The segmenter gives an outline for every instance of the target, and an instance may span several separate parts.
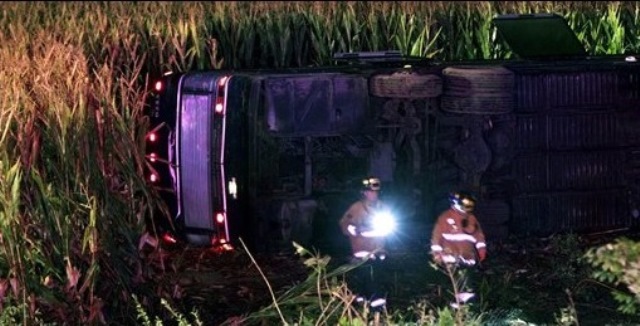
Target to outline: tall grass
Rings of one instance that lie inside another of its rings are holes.
[[[491,17],[503,13],[555,12],[565,16],[591,54],[636,53],[640,47],[638,29],[640,7],[636,2],[590,3],[578,5],[569,2],[344,2],[186,2],[7,2],[0,7],[0,100],[0,303],[18,308],[22,313],[19,320],[26,325],[42,313],[50,320],[93,324],[106,319],[128,323],[137,310],[129,294],[137,291],[143,302],[153,301],[153,286],[138,287],[149,273],[137,252],[138,237],[157,203],[157,195],[146,188],[142,173],[144,141],[147,123],[143,113],[149,80],[167,70],[184,71],[196,69],[286,67],[331,64],[333,52],[398,50],[407,55],[443,60],[505,58],[513,55],[491,28]]]
[[[11,291],[3,292],[2,303],[24,306],[23,323],[28,324],[38,310],[45,312],[48,318],[71,322],[91,323],[103,320],[104,306],[117,307],[122,290],[132,286],[135,274],[129,267],[138,259],[134,243],[141,230],[140,217],[145,214],[150,197],[141,178],[143,121],[141,112],[146,91],[140,73],[145,56],[139,53],[138,36],[134,34],[103,38],[103,42],[114,44],[103,53],[88,54],[74,34],[54,33],[33,29],[29,25],[15,24],[10,33],[0,35],[0,39],[4,45],[0,51],[2,92],[0,138],[3,150],[0,156],[2,171],[2,236],[0,282],[10,284]]]

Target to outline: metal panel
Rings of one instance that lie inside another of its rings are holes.
[[[572,149],[583,149],[616,146],[618,139],[616,120],[616,116],[611,112],[599,112],[597,113],[589,113],[569,115],[551,116],[548,118],[549,142],[549,149],[555,150]]]
[[[555,108],[578,108],[583,109],[609,107],[614,104],[617,96],[617,77],[614,72],[580,72],[574,73],[551,74],[547,76],[547,97],[550,107]]]
[[[357,133],[360,130],[365,128],[367,124],[371,124],[367,109],[368,105],[368,96],[367,79],[358,76],[340,75],[333,78],[333,114],[332,127],[335,132]]]
[[[638,67],[631,68],[627,66],[628,67],[621,67],[618,73],[618,84],[619,90],[618,103],[618,107],[623,108],[629,108],[636,106],[640,104],[640,71],[638,71]]]
[[[546,92],[545,75],[535,74],[516,74],[515,81],[515,110],[519,112],[534,112],[546,108]]]
[[[517,196],[513,200],[513,216],[512,227],[522,233],[545,234],[570,231],[575,232],[585,232],[612,229],[619,227],[626,227],[639,224],[630,212],[627,195],[623,189],[583,193],[573,192],[551,193],[540,195]]]
[[[180,150],[180,175],[182,194],[182,205],[185,218],[185,227],[211,229],[213,216],[211,168],[212,163],[211,138],[211,126],[212,112],[211,97],[207,95],[197,95],[185,94],[182,98],[182,105],[180,115],[180,136],[179,140]]]
[[[583,150],[596,148],[617,147],[624,145],[624,138],[618,124],[620,117],[612,112],[587,112],[578,114],[534,115],[519,115],[517,119],[515,136],[516,140],[516,150],[569,150],[578,149]]]
[[[628,185],[630,158],[628,146],[635,145],[638,133],[636,113],[629,110],[620,110],[619,88],[636,81],[631,77],[624,81],[613,71],[561,71],[559,67],[557,71],[533,72],[517,75],[516,82],[517,95],[516,104],[515,150],[518,154],[513,161],[512,170],[517,193],[513,200],[513,230],[517,232],[548,234],[556,232],[586,232],[630,226],[638,222],[632,217]]]
[[[307,136],[328,136],[358,133],[371,121],[367,119],[368,105],[368,91],[366,78],[359,76],[328,74],[315,74],[317,75],[271,76],[265,81],[266,95],[266,117],[269,130],[274,136],[294,137]]]
[[[331,104],[333,96],[331,80],[326,76],[317,76],[281,77],[271,77],[266,81],[267,119],[270,131],[280,135],[296,135],[300,136],[321,133],[329,128],[331,124]]]
[[[529,154],[521,155],[515,158],[512,164],[514,179],[519,193],[526,193],[537,192],[548,188],[548,176],[547,153],[537,153],[535,154]]]
[[[537,115],[520,115],[516,117],[515,138],[515,149],[520,151],[525,150],[547,150],[547,130],[546,117]]]
[[[625,153],[622,151],[600,151],[596,152],[581,152],[579,153],[565,152],[553,154],[549,154],[550,158],[549,163],[550,179],[549,189],[555,190],[568,189],[603,189],[617,187],[624,185],[624,177],[622,168],[625,164]]]
[[[521,112],[534,112],[555,109],[577,109],[581,110],[611,108],[618,102],[619,77],[614,71],[595,71],[593,72],[551,72],[531,74],[532,73],[518,74],[515,81],[516,111]],[[629,82],[634,82],[631,78]]]
[[[550,223],[552,218],[549,214],[549,207],[547,198],[545,196],[535,195],[536,196],[516,197],[512,199],[512,206],[513,204],[511,223],[511,228],[518,233],[530,233],[535,234],[547,232],[548,230],[552,229]]]
[[[571,189],[580,190],[592,190],[611,188],[623,186],[625,182],[624,169],[626,158],[625,152],[621,150],[609,150],[607,151],[573,152],[555,152],[524,154],[515,158],[513,165],[514,178],[520,193],[528,193],[555,190],[567,190]]]

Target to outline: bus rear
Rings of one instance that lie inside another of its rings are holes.
[[[183,74],[165,76],[155,83],[150,115],[150,130],[146,138],[147,178],[160,192],[169,209],[171,217],[169,221],[156,220],[156,227],[167,240],[182,238],[191,244],[205,246],[211,245],[226,249],[231,249],[230,240],[237,228],[231,230],[230,225],[242,225],[241,221],[230,221],[228,217],[241,218],[246,214],[229,212],[243,209],[241,191],[247,187],[242,185],[246,159],[243,155],[245,137],[243,135],[244,125],[241,99],[246,85],[241,77],[235,77],[217,72],[195,72]],[[240,96],[229,97],[230,92]],[[233,160],[233,165],[226,163]]]

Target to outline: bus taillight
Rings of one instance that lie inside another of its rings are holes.
[[[225,112],[225,99],[226,95],[225,90],[226,85],[229,78],[228,76],[222,76],[218,81],[216,96],[215,101],[214,109],[217,114],[224,114]]]
[[[167,232],[166,234],[165,232],[162,238],[165,243],[169,244],[173,244],[177,243],[177,241],[172,235]]]
[[[215,112],[219,114],[222,114],[224,111],[224,105],[221,103],[216,103],[215,108]]]
[[[223,76],[223,77],[219,79],[218,84],[219,87],[224,87],[228,79],[228,76]]]
[[[217,223],[222,224],[225,222],[225,217],[224,213],[217,213],[215,218]]]
[[[158,92],[162,91],[163,87],[163,85],[162,81],[157,81],[154,86],[155,91]]]

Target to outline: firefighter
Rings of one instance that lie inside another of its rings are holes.
[[[466,192],[453,192],[449,198],[451,207],[442,213],[438,218],[433,229],[431,241],[431,251],[435,262],[451,271],[457,271],[459,276],[465,278],[469,277],[468,281],[473,281],[473,273],[467,273],[486,259],[487,252],[484,232],[473,212],[476,202],[474,196]],[[451,304],[456,308],[476,295],[470,289],[460,290],[456,296],[456,302]]]
[[[339,221],[339,224],[343,234],[349,238],[351,249],[351,260],[354,264],[364,262],[363,266],[358,266],[355,271],[356,273],[355,277],[359,286],[353,286],[358,293],[357,301],[362,302],[367,296],[371,301],[371,308],[381,307],[386,304],[386,300],[379,295],[374,277],[374,267],[386,258],[385,241],[384,236],[368,236],[367,232],[369,232],[373,218],[376,213],[387,209],[387,206],[379,198],[379,193],[381,188],[381,184],[379,179],[375,177],[369,177],[362,180],[361,194],[361,198],[350,206]]]

